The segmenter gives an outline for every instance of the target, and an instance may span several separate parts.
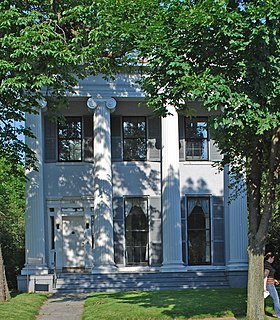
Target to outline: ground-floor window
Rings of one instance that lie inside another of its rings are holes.
[[[189,265],[196,265],[211,264],[211,231],[210,220],[210,197],[187,197],[187,227],[188,249],[188,261]]]
[[[148,199],[143,197],[126,197],[125,200],[125,237],[126,259],[126,265],[148,265],[149,249],[149,230],[148,207]]]

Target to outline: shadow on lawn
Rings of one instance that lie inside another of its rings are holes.
[[[106,293],[90,295],[89,297],[94,297],[95,301],[99,299],[103,300],[107,298],[116,300],[120,303],[127,304],[131,304],[146,308],[157,308],[161,309],[160,313],[164,316],[171,318],[202,316],[216,317],[231,316],[237,317],[246,315],[246,289],[233,289],[229,290],[219,289],[193,289],[195,290],[187,289],[188,290],[168,291],[158,291],[156,292],[142,291],[110,293],[106,294]]]

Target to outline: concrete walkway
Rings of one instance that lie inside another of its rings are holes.
[[[54,294],[44,303],[39,312],[39,314],[36,319],[39,320],[81,320],[82,316],[84,303],[86,296],[85,294]]]

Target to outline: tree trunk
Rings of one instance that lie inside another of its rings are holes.
[[[264,299],[263,295],[264,287],[263,283],[264,267],[264,259],[265,237],[267,233],[267,227],[259,230],[261,218],[261,196],[262,174],[262,169],[261,165],[263,157],[261,145],[257,139],[256,141],[253,156],[253,160],[250,165],[251,169],[247,179],[247,195],[249,218],[248,255],[249,262],[248,269],[247,307],[247,320],[263,320],[265,315],[264,312]],[[268,218],[267,214],[266,218]]]
[[[10,295],[6,279],[4,263],[3,261],[2,254],[1,245],[0,247],[0,301],[2,302],[10,299]]]
[[[249,246],[248,252],[249,260],[248,278],[247,305],[247,320],[264,320],[264,300],[263,293],[264,289],[263,280],[263,272],[264,264],[263,249],[260,247],[257,254],[256,245],[254,249]]]
[[[247,320],[263,320],[265,316],[264,307],[263,287],[264,269],[264,257],[265,243],[271,218],[272,216],[275,199],[275,192],[279,176],[280,140],[280,127],[277,127],[274,132],[271,139],[270,152],[270,156],[268,159],[267,181],[261,179],[262,173],[260,164],[262,159],[261,150],[263,150],[256,145],[255,152],[251,166],[251,170],[247,182],[247,191],[249,214],[249,241],[248,254],[249,258],[248,279],[247,306]],[[260,196],[262,191],[265,193],[261,196],[265,199],[261,202]]]

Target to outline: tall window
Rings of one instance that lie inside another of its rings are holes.
[[[58,161],[82,161],[82,117],[67,117],[64,122],[58,123]]]
[[[146,124],[146,117],[123,117],[122,128],[123,126],[123,158],[128,161],[133,160],[146,160],[147,150]]]
[[[126,252],[126,261],[127,265],[148,265],[148,255],[149,257],[148,248],[149,229],[148,224],[148,207],[147,198],[142,198],[135,197],[131,198],[125,198],[125,230]]]
[[[186,160],[208,160],[208,139],[207,122],[207,118],[194,118],[190,119],[186,118]]]
[[[188,250],[189,265],[196,265],[211,264],[211,246],[210,223],[210,206],[208,197],[187,197],[187,215],[188,213],[187,222]]]

